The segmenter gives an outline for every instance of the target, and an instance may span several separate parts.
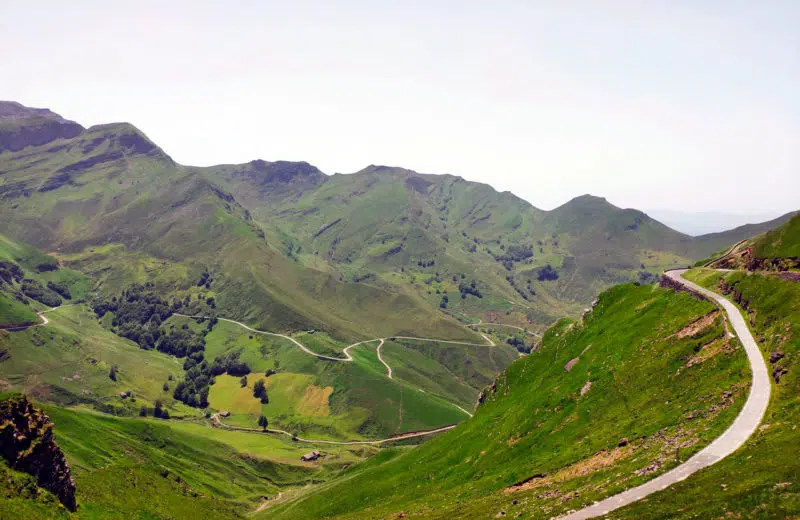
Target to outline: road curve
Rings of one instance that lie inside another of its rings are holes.
[[[22,331],[31,328],[46,325],[49,323],[49,319],[44,314],[55,311],[63,307],[67,307],[75,304],[66,304],[64,305],[57,306],[46,310],[37,312],[37,315],[42,319],[42,323],[27,325],[5,329],[11,332]]]
[[[384,340],[382,339],[377,347],[376,351],[378,359],[387,369],[387,376],[390,380],[393,378],[392,372],[392,368],[385,362],[381,354],[381,349],[384,344]]]
[[[701,294],[720,305],[726,312],[735,331],[745,349],[752,372],[752,384],[747,400],[742,410],[728,429],[720,436],[686,462],[648,482],[561,517],[562,520],[581,520],[598,517],[635,502],[653,493],[664,489],[685,479],[699,470],[712,465],[731,454],[744,444],[760,424],[769,403],[771,390],[771,383],[763,356],[750,331],[743,316],[736,306],[725,298],[685,279],[681,276],[687,269],[678,269],[665,272],[666,276],[694,292]]]
[[[456,425],[449,425],[434,429],[407,433],[398,435],[383,439],[368,441],[338,441],[307,439],[295,436],[286,431],[277,429],[265,429],[231,426],[224,423],[220,418],[218,412],[211,416],[212,421],[218,426],[229,430],[242,431],[261,433],[270,433],[286,435],[292,437],[295,441],[316,444],[347,445],[377,445],[389,442],[428,435],[447,431],[456,427]]]

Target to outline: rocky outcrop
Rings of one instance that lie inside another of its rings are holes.
[[[0,101],[0,152],[7,151],[17,151],[29,146],[36,146],[46,144],[57,139],[77,137],[84,129],[82,126],[72,121],[67,120],[47,109],[28,108],[16,102]]]
[[[665,275],[662,275],[659,284],[660,287],[664,288],[668,288],[673,290],[677,292],[684,292],[689,294],[700,300],[704,300],[708,301],[708,299],[704,296],[699,293],[693,291],[688,288],[680,283],[672,279]]]
[[[54,494],[66,508],[72,511],[76,511],[75,485],[70,473],[70,468],[61,450],[54,440],[53,426],[48,416],[34,406],[23,395],[14,395],[0,402],[0,453],[13,469],[31,474],[37,479],[37,484]]]

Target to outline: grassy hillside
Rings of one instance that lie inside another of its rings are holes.
[[[87,296],[89,287],[87,278],[79,272],[61,267],[57,259],[27,244],[14,241],[0,234],[0,329],[9,328],[40,323],[40,318],[35,314],[40,310],[67,303],[81,301]]]
[[[0,330],[0,390],[11,389],[25,393],[39,400],[67,405],[86,404],[110,413],[136,415],[143,405],[152,409],[156,400],[160,401],[175,414],[198,415],[197,411],[173,400],[171,392],[163,389],[164,384],[173,387],[183,376],[182,363],[162,353],[142,350],[139,346],[102,328],[93,312],[81,305],[73,305],[48,313],[49,325],[13,332]],[[112,380],[109,376],[112,367],[116,367],[116,380]],[[122,392],[133,394],[133,398],[120,398]]]
[[[400,168],[372,166],[352,175],[335,175],[322,182],[316,174],[296,175],[285,185],[306,187],[282,199],[253,200],[249,206],[258,219],[269,224],[266,232],[284,244],[286,253],[306,265],[333,272],[343,279],[378,286],[389,284],[425,298],[431,305],[440,305],[446,294],[445,310],[486,318],[493,312],[503,313],[510,322],[546,324],[565,314],[576,314],[600,291],[613,284],[638,279],[639,272],[658,272],[664,267],[688,263],[692,254],[690,238],[663,226],[638,211],[619,209],[597,197],[580,197],[551,212],[544,212],[509,193],[498,193],[487,185],[469,182],[451,175],[427,175]],[[242,197],[263,185],[263,176],[244,164],[235,176],[230,167],[208,168],[203,173]],[[460,285],[476,281],[478,292],[461,297]],[[558,275],[548,279],[539,275],[549,265]]]
[[[713,290],[727,293],[730,298],[738,300],[749,322],[775,380],[771,402],[759,431],[739,450],[728,458],[661,493],[649,496],[647,501],[616,512],[612,517],[633,519],[702,518],[794,518],[800,511],[800,466],[793,455],[800,440],[798,396],[800,392],[800,284],[768,274],[748,274],[741,272],[722,274],[707,270],[692,270],[685,276]]]
[[[56,440],[67,456],[77,488],[78,512],[70,516],[49,499],[48,494],[32,487],[28,477],[0,466],[6,477],[0,483],[0,514],[4,519],[41,518],[173,518],[180,519],[203,518],[238,518],[257,507],[264,497],[274,497],[284,488],[326,479],[333,470],[361,459],[371,448],[348,449],[335,447],[326,448],[324,461],[311,464],[298,461],[308,447],[261,435],[212,429],[208,425],[151,419],[121,419],[83,411],[48,406],[44,408],[55,424]]]
[[[768,232],[754,241],[753,246],[753,253],[756,258],[768,259],[787,258],[792,258],[796,259],[800,258],[800,214],[797,214],[785,224],[775,229]]]
[[[455,405],[471,409],[481,388],[516,358],[518,353],[509,346],[487,347],[403,341],[421,350],[423,354],[398,342],[387,342],[383,349],[383,357],[396,371],[393,379],[388,379],[386,367],[378,361],[375,341],[357,346],[349,351],[355,360],[351,363],[321,360],[309,355],[287,340],[250,332],[232,323],[220,321],[206,337],[206,358],[212,359],[223,354],[237,352],[252,370],[243,388],[240,377],[218,376],[209,396],[211,408],[232,412],[225,422],[232,425],[255,427],[260,414],[266,415],[272,426],[312,438],[348,439],[383,438],[393,434],[433,428],[462,421],[468,416]],[[333,340],[321,333],[297,335],[297,339],[316,352],[342,357],[341,349],[348,344]],[[258,379],[265,379],[270,403],[262,404],[253,394],[253,386]],[[202,328],[193,320],[176,316],[167,321],[167,326]],[[276,372],[268,377],[264,375],[267,370]]]
[[[795,270],[800,268],[800,214],[794,214],[782,224],[769,231],[739,242],[731,248],[727,248],[715,256],[712,261],[699,263],[697,265],[710,265],[717,268],[777,271]]]
[[[343,474],[314,493],[297,493],[261,514],[265,518],[384,518],[401,513],[428,518],[483,518],[500,515],[548,518],[643,482],[687,459],[727,427],[745,400],[750,376],[744,354],[737,342],[726,337],[721,317],[711,304],[652,286],[624,285],[603,293],[593,312],[581,323],[563,320],[547,332],[538,351],[512,364],[485,393],[484,401],[471,420],[417,448],[389,450]]]

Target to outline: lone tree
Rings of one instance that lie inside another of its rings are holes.
[[[108,375],[111,380],[116,381],[117,381],[117,365],[113,365],[110,370]]]
[[[240,380],[240,386],[242,387],[246,387],[248,382],[246,376],[243,376]]]
[[[139,412],[139,416],[144,417],[148,416],[147,415],[147,410],[146,406],[142,405]]]
[[[266,430],[268,426],[268,422],[267,418],[263,415],[261,415],[258,420],[258,425],[262,427],[263,431],[267,431]]]
[[[164,392],[165,392],[169,391],[169,387],[168,383],[165,382],[162,387]]]
[[[154,411],[153,413],[154,417],[159,418],[163,418],[165,412],[162,408],[162,403],[160,400],[156,400],[154,404]]]
[[[254,386],[253,393],[254,397],[260,398],[262,404],[268,404],[269,402],[267,391],[264,379],[259,379]]]

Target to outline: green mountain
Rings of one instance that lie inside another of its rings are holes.
[[[424,334],[444,338],[478,339],[458,325],[458,321],[503,321],[539,330],[564,314],[576,315],[602,290],[618,282],[649,279],[666,267],[688,264],[707,255],[736,236],[691,238],[668,228],[636,210],[617,208],[600,198],[583,195],[548,213],[515,196],[450,175],[428,175],[394,167],[372,166],[354,174],[328,176],[306,163],[253,161],[245,164],[198,168],[179,165],[135,127],[122,122],[84,129],[49,111],[3,101],[0,105],[0,137],[6,145],[0,148],[0,232],[58,255],[61,262],[90,275],[97,293],[113,294],[133,282],[152,281],[162,292],[186,295],[206,271],[216,280],[209,292],[223,314],[272,330],[322,329],[342,338],[365,338],[391,334]]]
[[[413,449],[387,450],[316,489],[301,493],[264,511],[263,518],[391,518],[400,515],[429,518],[486,518],[497,517],[551,518],[652,478],[691,456],[727,428],[746,399],[747,362],[742,348],[724,334],[724,322],[712,304],[650,285],[638,286],[627,284],[604,291],[593,311],[580,322],[564,319],[547,331],[539,350],[511,365],[483,394],[475,416],[455,429]]]
[[[70,514],[12,461],[0,463],[0,518],[199,517],[352,518],[553,517],[652,478],[691,456],[727,428],[745,401],[749,370],[742,348],[727,333],[726,319],[709,303],[651,285],[664,268],[686,265],[722,249],[732,255],[744,251],[778,269],[795,256],[797,216],[692,239],[635,210],[618,208],[599,197],[582,195],[551,211],[542,211],[510,193],[455,177],[373,165],[353,174],[327,176],[309,163],[278,161],[202,167],[180,166],[132,124],[116,123],[84,128],[49,111],[0,101],[0,330],[0,391],[23,391],[47,411],[76,483],[77,515]],[[695,513],[788,516],[797,512],[796,467],[787,455],[794,445],[796,282],[793,274],[692,271],[689,277],[729,294],[747,312],[769,358],[778,390],[765,427],[742,452],[692,479],[699,484],[617,512],[631,518]],[[750,473],[725,496],[719,472],[741,473],[744,466]],[[539,342],[533,336],[552,324]]]

